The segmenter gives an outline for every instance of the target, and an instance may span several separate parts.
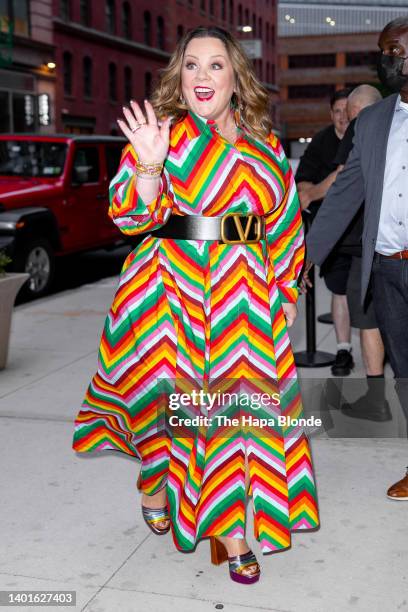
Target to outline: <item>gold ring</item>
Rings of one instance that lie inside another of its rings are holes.
[[[139,129],[144,125],[146,125],[146,124],[145,120],[144,122],[137,122],[137,126],[134,128],[130,130],[134,133]]]

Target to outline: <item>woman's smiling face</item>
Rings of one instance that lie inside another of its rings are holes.
[[[226,48],[221,40],[213,37],[193,38],[187,45],[182,63],[181,82],[182,94],[190,110],[207,119],[217,120],[229,107],[235,86],[235,77],[233,67]]]

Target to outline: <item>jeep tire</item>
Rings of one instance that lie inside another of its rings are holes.
[[[55,269],[55,258],[53,249],[50,243],[47,239],[38,237],[32,239],[19,250],[15,256],[13,268],[15,272],[25,272],[31,275],[20,290],[20,294],[26,299],[34,299],[42,296],[48,293],[54,277]]]

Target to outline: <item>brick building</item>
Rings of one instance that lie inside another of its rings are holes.
[[[0,101],[7,100],[8,108],[18,105],[8,89],[24,93],[20,106],[35,106],[35,121],[15,120],[12,116],[0,119],[0,131],[45,131],[117,134],[116,118],[121,114],[121,106],[132,98],[140,101],[149,96],[159,69],[166,65],[178,39],[186,30],[201,24],[213,24],[226,28],[242,39],[262,39],[262,56],[254,60],[257,73],[271,93],[271,100],[277,100],[276,73],[277,54],[276,45],[276,27],[277,9],[276,0],[172,0],[165,1],[130,0],[0,0],[0,58],[4,59],[0,82]],[[47,102],[49,106],[49,121],[46,125],[37,118]],[[32,104],[27,96],[31,91],[37,94],[41,92],[47,93],[49,97],[35,98]],[[252,30],[249,34],[242,31],[242,26],[251,26]],[[9,30],[10,23],[14,24],[14,33]]]
[[[257,73],[273,93],[276,92],[275,81],[277,55],[275,42],[276,22],[276,3],[272,0],[248,0],[240,2],[236,0],[169,0],[165,2],[149,2],[145,0],[54,0],[54,41],[56,46],[57,80],[57,130],[64,131],[108,133],[117,133],[116,117],[121,114],[121,106],[132,97],[139,101],[149,96],[158,70],[166,65],[178,39],[186,30],[201,24],[212,24],[221,26],[235,33],[240,37],[262,38],[263,58],[255,60]],[[242,25],[251,25],[253,30],[250,35],[240,32]]]
[[[329,123],[329,99],[335,91],[344,87],[352,87],[364,83],[379,86],[376,70],[379,34],[386,23],[408,12],[406,0],[382,0],[378,2],[371,0],[341,0],[332,2],[292,0],[279,3],[278,26],[279,79],[281,98],[280,113],[283,136],[292,157],[299,157],[311,137]]]
[[[52,0],[0,0],[0,132],[52,131],[55,127],[51,110],[55,105],[55,73],[53,69],[54,53],[52,17]]]

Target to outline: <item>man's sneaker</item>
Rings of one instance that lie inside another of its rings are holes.
[[[333,376],[348,376],[354,367],[354,363],[353,358],[350,351],[344,349],[340,349],[336,355],[335,361],[331,369]]]

